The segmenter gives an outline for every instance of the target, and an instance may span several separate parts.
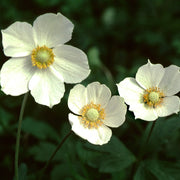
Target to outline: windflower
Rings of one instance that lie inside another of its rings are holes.
[[[72,126],[72,130],[79,136],[93,144],[101,145],[107,143],[110,139],[112,135],[112,130],[108,127],[118,127],[123,124],[125,120],[125,116],[127,109],[123,99],[119,96],[112,96],[111,98],[111,93],[108,87],[104,85],[102,85],[98,82],[94,82],[85,87],[80,84],[76,85],[70,92],[68,100],[68,108],[75,114],[69,113],[69,121]]]
[[[179,113],[180,104],[179,97],[174,95],[180,91],[180,68],[174,65],[171,65],[165,68],[160,64],[153,64],[148,60],[147,64],[140,67],[137,72],[135,78],[129,78],[131,77],[126,78],[118,84],[117,83],[119,93],[124,99],[126,103],[130,106],[129,110],[134,112],[135,118],[139,118],[143,120],[150,121],[155,121],[158,117],[162,117],[170,115],[174,113]]]
[[[64,86],[64,82],[69,83],[78,83],[85,79],[90,74],[87,57],[81,50],[69,45],[63,45],[70,40],[74,25],[65,17],[61,14],[48,13],[38,17],[34,22],[32,26],[25,22],[15,22],[6,29],[2,31],[2,41],[5,55],[11,57],[2,67],[0,76],[2,91],[7,94],[17,96],[25,93],[29,91],[37,103],[51,107],[54,105],[59,103],[64,94],[65,89]]]

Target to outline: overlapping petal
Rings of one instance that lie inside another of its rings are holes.
[[[140,119],[148,121],[153,121],[157,119],[158,117],[158,116],[154,108],[150,107],[147,107],[149,106],[143,103],[139,103],[139,104],[134,105],[136,104],[130,105],[130,106],[129,110],[134,112],[135,118],[136,119]]]
[[[143,88],[139,86],[134,78],[126,78],[118,84],[117,85],[120,96],[122,96],[127,104],[129,105],[134,104],[141,103],[143,102],[143,98],[144,90]]]
[[[14,23],[6,29],[4,30],[2,30],[2,41],[4,49],[4,52],[6,56],[17,57],[22,57],[30,55],[35,45],[33,38],[32,26],[29,24],[25,22],[16,22]]]
[[[78,116],[76,116],[70,113],[69,116],[69,120],[72,126],[72,130],[78,135],[82,138],[89,141],[90,143],[98,145],[106,144],[110,139],[112,135],[112,130],[104,125],[102,125],[96,129],[92,128],[94,129],[84,128],[83,126],[80,122],[78,118]]]
[[[23,94],[29,91],[28,87],[28,83],[32,76],[35,71],[34,67],[32,67],[30,59],[30,56],[26,56],[28,57],[12,58],[4,63],[2,67],[0,76],[1,82],[2,91],[6,93],[11,95],[16,96]]]
[[[80,114],[79,113],[83,106],[87,104],[87,90],[83,85],[79,84],[77,85],[72,89],[71,89],[68,100],[68,106],[70,110],[76,114]],[[82,97],[83,94],[83,99]]]
[[[180,109],[180,106],[179,97],[175,96],[171,96],[169,97],[165,97],[163,100],[163,101],[162,105],[156,108],[155,111],[156,111],[158,116],[161,117],[168,116],[174,113],[178,113]]]
[[[157,86],[157,88],[159,84],[164,75],[164,71],[165,71],[162,65],[160,64],[152,64],[149,60],[148,63],[144,65],[139,68],[136,74],[136,79],[135,77],[136,81],[140,84],[139,85],[145,89],[146,89]]]
[[[47,69],[41,70],[37,69],[35,73],[31,79],[29,83],[29,88],[31,91],[31,93],[37,103],[49,106],[49,107],[53,107],[53,105],[58,104],[63,96],[64,94],[65,89],[64,87],[64,83],[59,80],[50,70],[51,69]]]
[[[53,66],[53,68],[63,76],[64,80],[64,82],[69,83],[78,83],[85,79],[89,74],[90,72],[87,57],[85,53],[79,49],[68,45],[61,45],[63,46],[59,46],[53,49],[53,51],[55,55],[55,61],[52,66]]]
[[[40,16],[34,21],[33,26],[34,37],[36,44],[37,45],[41,46],[45,45],[50,48],[54,47],[60,44],[63,44],[69,41],[71,38],[72,33],[74,26],[71,21],[64,16],[60,13],[56,14],[51,13],[47,13]]]
[[[127,107],[124,103],[123,97],[122,99],[120,96],[113,96],[110,100],[108,104],[105,109],[105,119],[103,121],[104,124],[111,127],[118,127],[124,123],[125,119],[126,111],[127,111]]]
[[[99,83],[100,82],[94,82],[90,84],[87,87],[87,99],[88,103],[94,102],[92,103],[96,104],[100,104],[102,108],[105,108],[106,106],[109,102],[111,96],[111,92],[107,86]]]
[[[171,96],[179,92],[180,90],[180,67],[173,65],[170,66],[166,68],[165,67],[165,72],[163,77],[159,85],[159,88],[163,90],[164,94],[167,96]]]

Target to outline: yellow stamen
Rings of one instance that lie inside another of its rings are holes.
[[[143,98],[144,103],[148,105],[150,107],[157,108],[155,107],[160,106],[163,101],[164,95],[164,94],[160,89],[156,87],[154,87],[146,89],[144,93]]]
[[[52,49],[49,48],[44,45],[45,46],[39,47],[41,46],[38,46],[34,49],[33,50],[31,56],[32,65],[35,66],[36,66],[40,69],[45,69],[51,65],[54,61],[54,58],[55,56]]]
[[[86,105],[81,109],[79,119],[80,119],[82,124],[83,124],[85,128],[89,128],[89,129],[93,128],[97,128],[103,124],[102,120],[105,118],[105,113],[103,107],[102,109],[100,104],[94,104],[92,101],[91,103]]]

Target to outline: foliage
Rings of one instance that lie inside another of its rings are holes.
[[[97,1],[89,0],[35,0],[26,2],[22,0],[17,1],[5,0],[0,0],[0,7],[1,12],[0,23],[0,28],[4,29],[12,23],[16,21],[26,21],[31,23],[38,15],[49,12],[60,12],[70,19],[75,25],[72,41],[68,43],[85,51],[88,56],[91,69],[91,73],[89,77],[81,83],[87,84],[93,81],[98,81],[105,84],[112,90],[113,94],[117,94],[117,89],[115,84],[127,77],[134,76],[137,70],[141,65],[146,63],[149,57],[153,63],[160,63],[166,66],[173,64],[180,65],[180,1],[176,0],[141,0],[137,1],[109,0]],[[140,163],[139,158],[140,147],[142,147],[145,130],[148,126],[148,123],[141,120],[135,120],[132,113],[128,111],[126,123],[117,129],[113,130],[113,136],[111,140],[108,144],[101,146],[94,146],[74,135],[69,138],[58,152],[46,171],[46,175],[42,178],[45,180],[97,180],[101,179],[108,180],[176,180],[180,179],[180,126],[179,115],[174,115],[170,117],[158,119],[149,142],[144,149],[144,153]],[[26,107],[22,130],[20,153],[20,162],[22,163],[19,168],[20,180],[33,180],[37,179],[37,175],[56,147],[70,129],[70,125],[67,119],[69,111],[67,105],[67,98],[72,85],[66,85],[66,93],[60,104],[57,105],[52,109],[36,104],[32,97],[28,97],[28,103]],[[22,96],[18,97],[11,97],[0,92],[0,140],[1,144],[0,153],[0,159],[1,179],[13,179],[14,171],[14,151],[18,117],[22,100]],[[1,65],[8,59],[3,53],[1,44]]]

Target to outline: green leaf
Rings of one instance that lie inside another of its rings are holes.
[[[105,172],[109,173],[123,170],[124,169],[131,165],[133,163],[134,163],[136,158],[135,157],[120,140],[114,136],[113,136],[108,144],[101,146],[93,146],[89,144],[86,146],[93,150],[95,150],[102,153],[100,155],[89,161],[89,165],[96,166],[98,167],[100,172]]]
[[[165,161],[161,161],[153,159],[148,159],[146,160],[141,162],[135,174],[134,179],[135,180],[152,180],[150,179],[156,180],[154,179],[161,180],[175,180],[180,179],[180,163],[173,163]]]
[[[27,180],[27,168],[26,164],[22,163],[19,167],[18,174],[19,172],[19,180]],[[14,179],[15,180],[15,176]]]
[[[57,141],[59,140],[59,136],[56,132],[51,126],[46,123],[41,121],[34,120],[33,118],[27,117],[27,118],[23,120],[22,125],[22,131],[23,131],[27,133],[29,133],[36,137],[36,138],[44,140],[45,139],[50,138]]]
[[[56,166],[55,166],[51,173],[51,179],[54,180],[58,179],[69,180],[87,180],[87,179],[82,177],[78,171],[74,169],[75,167],[72,169],[72,165],[67,164],[69,163],[65,164],[64,163]]]
[[[153,174],[149,172],[147,168],[145,163],[142,161],[139,166],[133,178],[133,180],[157,180]]]
[[[179,119],[177,115],[176,115],[167,119],[163,118],[159,118],[156,123],[150,139],[149,147],[149,151],[154,150],[160,149],[162,144],[166,143],[171,140],[171,139],[176,133],[180,128],[180,123]]]
[[[48,160],[49,160],[50,157],[54,151],[55,151],[56,147],[54,144],[45,142],[40,142],[40,144],[32,147],[29,149],[29,153],[34,156],[34,158],[36,161],[45,162]],[[55,158],[53,159],[56,159],[56,155]]]
[[[19,180],[27,180],[27,168],[26,164],[21,164],[19,168]]]
[[[115,9],[113,7],[109,7],[106,9],[105,10],[102,16],[102,20],[104,24],[105,25],[109,27],[111,27],[111,25],[113,25],[115,21],[116,17],[115,19],[116,14]]]
[[[71,177],[71,173],[68,172],[72,172],[68,170],[70,170],[68,165],[66,164],[61,164],[56,166],[55,166],[52,171],[51,174],[51,179],[64,179],[65,180],[70,178]]]
[[[91,66],[95,67],[99,67],[100,68],[102,64],[99,56],[99,49],[97,47],[94,47],[90,48],[88,52],[89,62]]]
[[[5,129],[7,129],[11,128],[12,127],[8,124],[10,124],[10,120],[12,119],[12,115],[8,112],[6,111],[2,108],[0,108],[0,134],[4,132]]]
[[[176,179],[172,178],[172,176],[167,173],[159,166],[158,161],[154,160],[148,160],[147,162],[146,160],[146,164],[147,166],[149,171],[159,180],[174,180]]]
[[[146,161],[146,164],[148,164],[148,168],[150,172],[156,176],[158,180],[173,180],[180,179],[180,163],[174,163],[165,161],[153,160],[150,160]]]

